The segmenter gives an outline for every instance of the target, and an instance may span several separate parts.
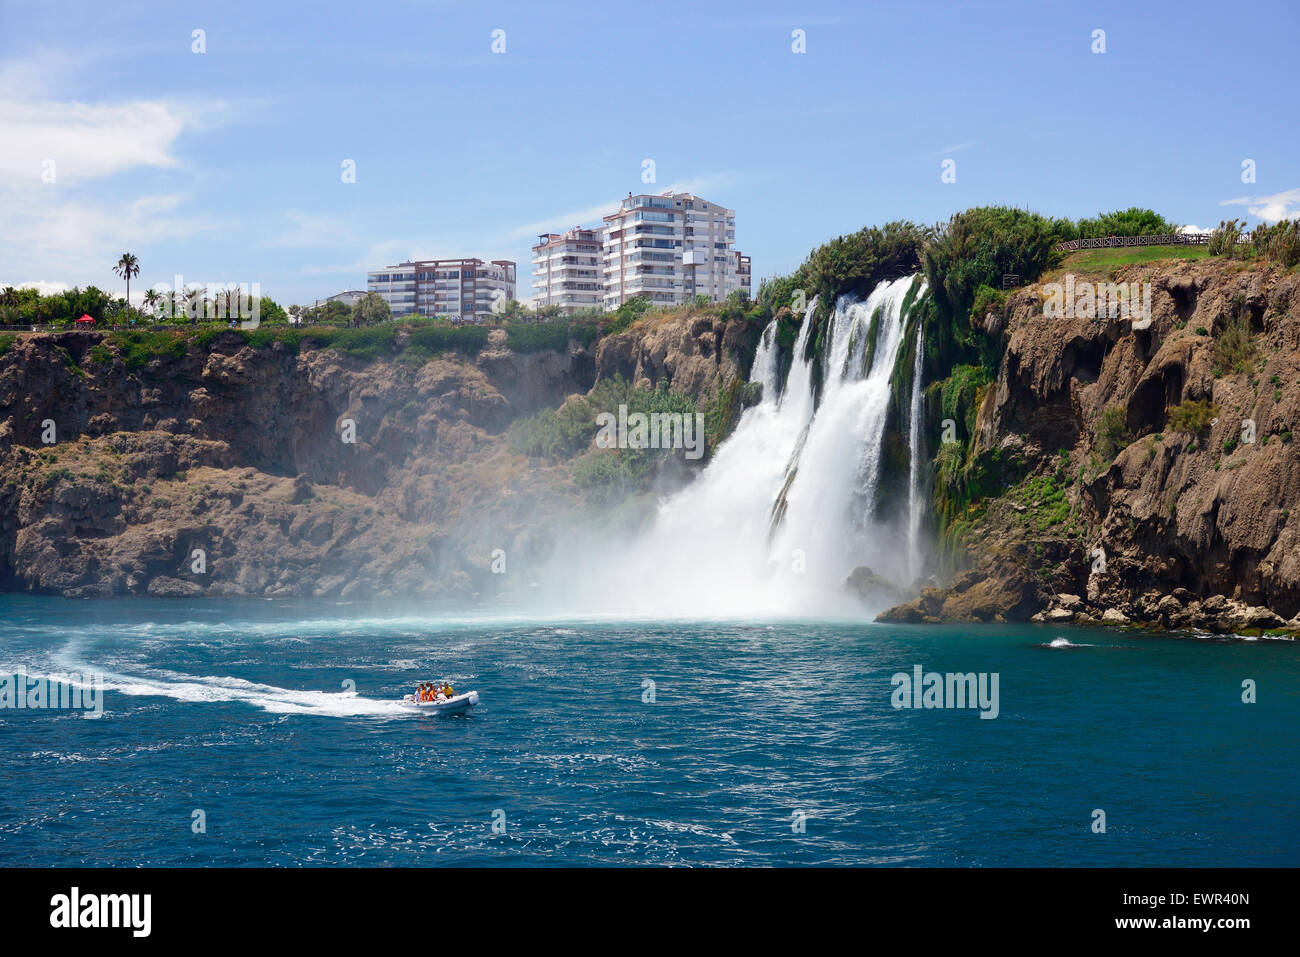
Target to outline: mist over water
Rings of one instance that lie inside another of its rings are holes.
[[[840,300],[828,320],[820,355],[809,355],[816,301],[811,302],[792,350],[783,386],[775,320],[764,330],[751,371],[751,381],[763,385],[761,402],[745,411],[732,434],[714,451],[709,465],[689,486],[661,500],[651,522],[628,542],[575,533],[538,586],[548,603],[567,612],[608,611],[667,617],[739,618],[863,613],[861,603],[842,588],[850,572],[863,565],[900,585],[910,583],[919,566],[921,523],[903,510],[920,510],[920,494],[914,494],[893,513],[879,504],[892,377],[908,329],[904,305],[924,294],[924,281],[916,275],[880,283],[864,301]],[[910,448],[918,454],[920,394],[912,396]],[[815,387],[814,363],[822,362],[820,392]]]

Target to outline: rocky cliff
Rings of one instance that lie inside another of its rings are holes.
[[[644,321],[626,332],[558,350],[515,353],[498,330],[481,352],[415,358],[396,345],[391,354],[361,360],[336,350],[231,332],[175,340],[144,363],[112,335],[89,332],[19,335],[0,356],[0,588],[80,597],[134,594],[304,596],[337,599],[404,597],[467,599],[521,586],[519,577],[492,574],[494,553],[517,569],[546,552],[549,534],[580,501],[565,464],[532,460],[511,451],[507,436],[513,423],[615,375],[649,386],[661,384],[702,402],[750,362],[753,336],[744,323],[688,312]]]
[[[1203,259],[1121,266],[1105,274],[1071,274],[1073,281],[1150,283],[1150,325],[1124,317],[1045,316],[1052,283],[1064,283],[1066,269],[1056,270],[981,318],[987,334],[1005,343],[997,381],[981,393],[966,477],[977,473],[988,493],[970,495],[953,548],[965,570],[882,616],[888,620],[1023,620],[1132,622],[1172,628],[1205,627],[1219,632],[1300,627],[1300,455],[1293,437],[1300,414],[1300,275],[1280,267]]]

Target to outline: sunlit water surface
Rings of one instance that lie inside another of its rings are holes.
[[[65,710],[0,710],[0,865],[340,865],[841,864],[870,865],[1296,865],[1300,648],[1291,642],[1170,639],[1042,626],[906,627],[855,621],[541,621],[264,603],[157,601],[84,602],[0,596],[0,674],[103,673],[107,688],[101,718]],[[895,709],[891,676],[920,664],[927,671],[999,674],[999,714],[990,721],[972,709]],[[412,715],[396,699],[423,678],[445,678],[481,694],[482,705],[463,717]],[[1257,682],[1258,704],[1242,703],[1244,680]],[[1097,809],[1105,811],[1106,833],[1092,832]],[[207,832],[193,833],[200,810]]]

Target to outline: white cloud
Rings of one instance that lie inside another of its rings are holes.
[[[1249,213],[1270,224],[1285,219],[1300,218],[1300,187],[1269,195],[1254,197],[1242,197],[1221,201],[1219,206],[1241,205],[1246,206]]]
[[[0,99],[0,139],[7,147],[0,154],[0,183],[11,186],[72,183],[105,176],[140,166],[165,168],[178,165],[171,153],[172,145],[187,123],[178,108],[165,102],[138,102],[116,105],[90,105],[79,103],[24,104]],[[42,173],[52,165],[55,183],[44,183]]]
[[[706,199],[719,199],[712,194],[741,184],[748,181],[750,177],[730,171],[703,175],[692,179],[677,181],[662,189],[651,186],[645,192],[687,192],[699,195],[705,195]]]
[[[600,223],[603,216],[617,210],[619,203],[619,199],[612,199],[606,202],[583,209],[558,214],[520,226],[510,231],[509,235],[513,240],[528,237],[535,237],[541,234],[566,230],[575,226],[582,226]]]
[[[266,247],[300,248],[342,246],[356,246],[355,230],[335,217],[292,210],[287,210],[284,215],[293,225],[277,237],[263,241],[262,245]]]
[[[932,158],[945,157],[951,154],[969,149],[976,145],[975,141],[964,141],[959,143],[945,147],[942,149],[926,154],[926,158]]]
[[[55,281],[38,280],[15,282],[0,280],[0,288],[12,286],[18,289],[30,288],[38,290],[43,295],[48,295],[65,291],[70,288],[67,283]]]
[[[100,200],[91,203],[55,192],[35,190],[8,190],[0,204],[0,254],[11,264],[29,271],[68,275],[77,283],[92,269],[91,276],[106,274],[123,250],[160,241],[174,241],[204,229],[216,229],[216,225],[182,215],[180,194],[148,195],[127,201]],[[105,279],[95,283],[103,287]]]
[[[208,218],[183,214],[183,193],[131,191],[120,179],[109,190],[99,180],[143,170],[179,168],[182,164],[174,152],[179,138],[188,131],[208,129],[236,118],[233,105],[219,101],[193,102],[143,98],[129,101],[88,103],[64,93],[74,76],[84,77],[85,62],[47,51],[0,66],[0,235],[0,260],[10,275],[57,277],[37,281],[51,289],[92,283],[106,289],[112,285],[111,266],[122,252],[157,242],[170,242],[218,226]]]

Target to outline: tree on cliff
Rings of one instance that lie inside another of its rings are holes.
[[[115,274],[126,279],[126,297],[129,310],[129,288],[131,279],[139,274],[138,258],[129,252],[123,252],[114,269]]]
[[[388,302],[374,290],[368,292],[354,305],[353,318],[356,323],[368,325],[385,321],[391,318],[391,308]]]

